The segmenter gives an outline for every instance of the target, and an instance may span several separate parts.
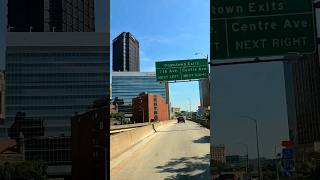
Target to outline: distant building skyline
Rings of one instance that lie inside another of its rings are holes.
[[[164,83],[160,83],[156,81],[156,73],[154,72],[112,72],[112,97],[113,101],[116,97],[119,99],[123,99],[124,104],[120,106],[119,107],[119,112],[121,112],[122,107],[130,108],[125,113],[132,112],[132,99],[138,96],[139,94],[144,92],[149,93],[161,95],[167,102],[169,102],[168,85]]]
[[[157,94],[161,95],[164,99],[167,99],[166,88],[166,84],[162,83],[156,81],[156,73],[154,72],[112,72],[112,98],[113,100],[116,96],[117,97],[124,100],[124,104],[132,104],[132,99],[140,94],[140,93],[145,92],[150,93]]]
[[[123,32],[115,38],[113,39],[112,44],[113,49],[112,60],[112,66],[113,71],[120,71],[139,72],[140,70],[140,57],[139,52],[140,54],[139,41],[129,32]]]

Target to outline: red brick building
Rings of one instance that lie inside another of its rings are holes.
[[[133,116],[132,120],[136,123],[150,122],[157,121],[162,121],[169,120],[168,104],[167,104],[165,99],[163,99],[161,95],[153,94],[142,94],[132,100]]]
[[[107,172],[110,168],[107,160],[109,157],[109,153],[107,153],[108,147],[108,142],[107,133],[109,129],[106,122],[109,118],[109,102],[103,103],[103,101],[96,101],[94,107],[85,113],[77,114],[73,117],[71,122],[72,124],[72,180],[87,180],[91,179],[98,180],[103,180],[107,179]]]

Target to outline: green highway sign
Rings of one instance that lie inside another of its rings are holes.
[[[211,55],[212,59],[220,59],[263,56],[282,55],[292,52],[301,53],[310,53],[315,52],[316,43],[314,19],[314,8],[311,0],[291,1],[293,0],[240,0],[211,0]]]
[[[203,79],[207,79],[209,74],[208,64],[208,60],[206,59],[193,59],[191,60],[184,60],[166,61],[162,61],[156,62],[156,75],[157,81],[171,81],[186,80]]]

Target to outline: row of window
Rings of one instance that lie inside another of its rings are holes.
[[[27,151],[25,152],[25,156],[26,160],[42,160],[47,162],[54,161],[71,161],[71,150],[53,150],[48,152],[38,150],[40,151]]]
[[[6,99],[7,101],[22,100],[20,101],[29,100],[36,100],[65,100],[82,99],[98,99],[106,96],[104,95],[67,95],[62,95],[60,96],[7,96]]]
[[[88,69],[91,68],[98,66],[99,67],[103,67],[107,65],[106,63],[102,62],[96,62],[88,63],[78,62],[80,63],[74,62],[58,62],[60,63],[54,62],[49,62],[45,63],[12,63],[8,64],[7,68],[6,69],[7,71],[12,68],[12,69],[15,68],[21,67],[22,68],[41,68],[48,67],[52,68],[63,67],[88,67]]]
[[[27,77],[37,77],[41,76],[41,77],[45,76],[52,77],[60,77],[58,76],[67,77],[65,76],[72,77],[80,77],[78,76],[84,77],[89,76],[93,76],[102,77],[100,76],[106,77],[108,74],[106,72],[94,73],[89,73],[85,72],[81,73],[68,73],[64,72],[60,73],[43,73],[31,74],[31,72],[29,73],[15,73],[7,72],[7,78],[20,76]]]
[[[21,90],[21,89],[30,90],[48,89],[93,89],[91,88],[98,89],[107,89],[107,84],[89,85],[83,84],[85,85],[60,85],[56,84],[58,85],[53,85],[35,86],[7,86],[6,89],[8,91]]]
[[[91,106],[87,105],[83,105],[67,106],[46,106],[40,105],[42,106],[21,106],[7,107],[7,110],[11,110],[15,111],[14,110],[18,111],[35,110],[58,110],[62,109],[65,110],[72,109],[70,110],[76,109],[74,110],[81,109],[87,109]]]
[[[8,62],[12,62],[10,61],[13,60],[14,57],[20,57],[24,58],[29,57],[35,58],[40,57],[47,57],[51,58],[60,57],[80,57],[79,60],[88,60],[83,57],[89,56],[87,57],[91,58],[89,57],[93,58],[102,57],[100,58],[106,59],[107,57],[107,53],[100,53],[96,52],[88,53],[89,52],[83,53],[66,53],[68,52],[62,53],[63,52],[55,53],[26,53],[20,52],[22,53],[18,53],[14,52],[16,53],[7,53],[7,58],[10,58]],[[26,60],[24,59],[19,59],[22,60]],[[59,59],[62,60],[66,60],[64,59]],[[31,59],[29,60],[33,60],[35,59]],[[18,58],[17,60],[19,60]],[[39,61],[40,63],[40,60]]]
[[[87,83],[96,82],[100,82],[102,81],[97,81],[97,78],[95,77],[78,77],[80,78],[74,77],[60,77],[52,78],[32,77],[24,78],[20,77],[22,78],[15,78],[13,82],[11,77],[10,81],[11,80],[10,84],[25,84],[34,83],[38,84],[41,83],[45,84],[54,83],[58,84],[69,83]],[[106,80],[102,82],[106,82],[108,85],[108,78],[106,77],[102,77]],[[8,84],[8,78],[6,78]]]

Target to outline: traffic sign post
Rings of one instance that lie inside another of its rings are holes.
[[[281,165],[283,169],[283,175],[289,177],[290,177],[294,174],[293,173],[295,166],[293,154],[294,153],[292,148],[286,148],[282,149],[282,158]]]
[[[294,2],[289,0],[276,1],[272,0],[260,0],[256,1],[246,0],[242,1],[234,0],[211,0],[211,53],[212,59],[229,59],[233,58],[265,56],[284,55],[290,52],[305,53],[311,53],[315,52],[316,43],[314,15],[314,8],[311,0],[305,1],[298,1]]]
[[[290,159],[286,159],[282,160],[282,168],[287,171],[292,171],[294,168],[294,160]]]
[[[287,149],[282,149],[283,160],[284,159],[293,159],[293,149],[285,148]]]

